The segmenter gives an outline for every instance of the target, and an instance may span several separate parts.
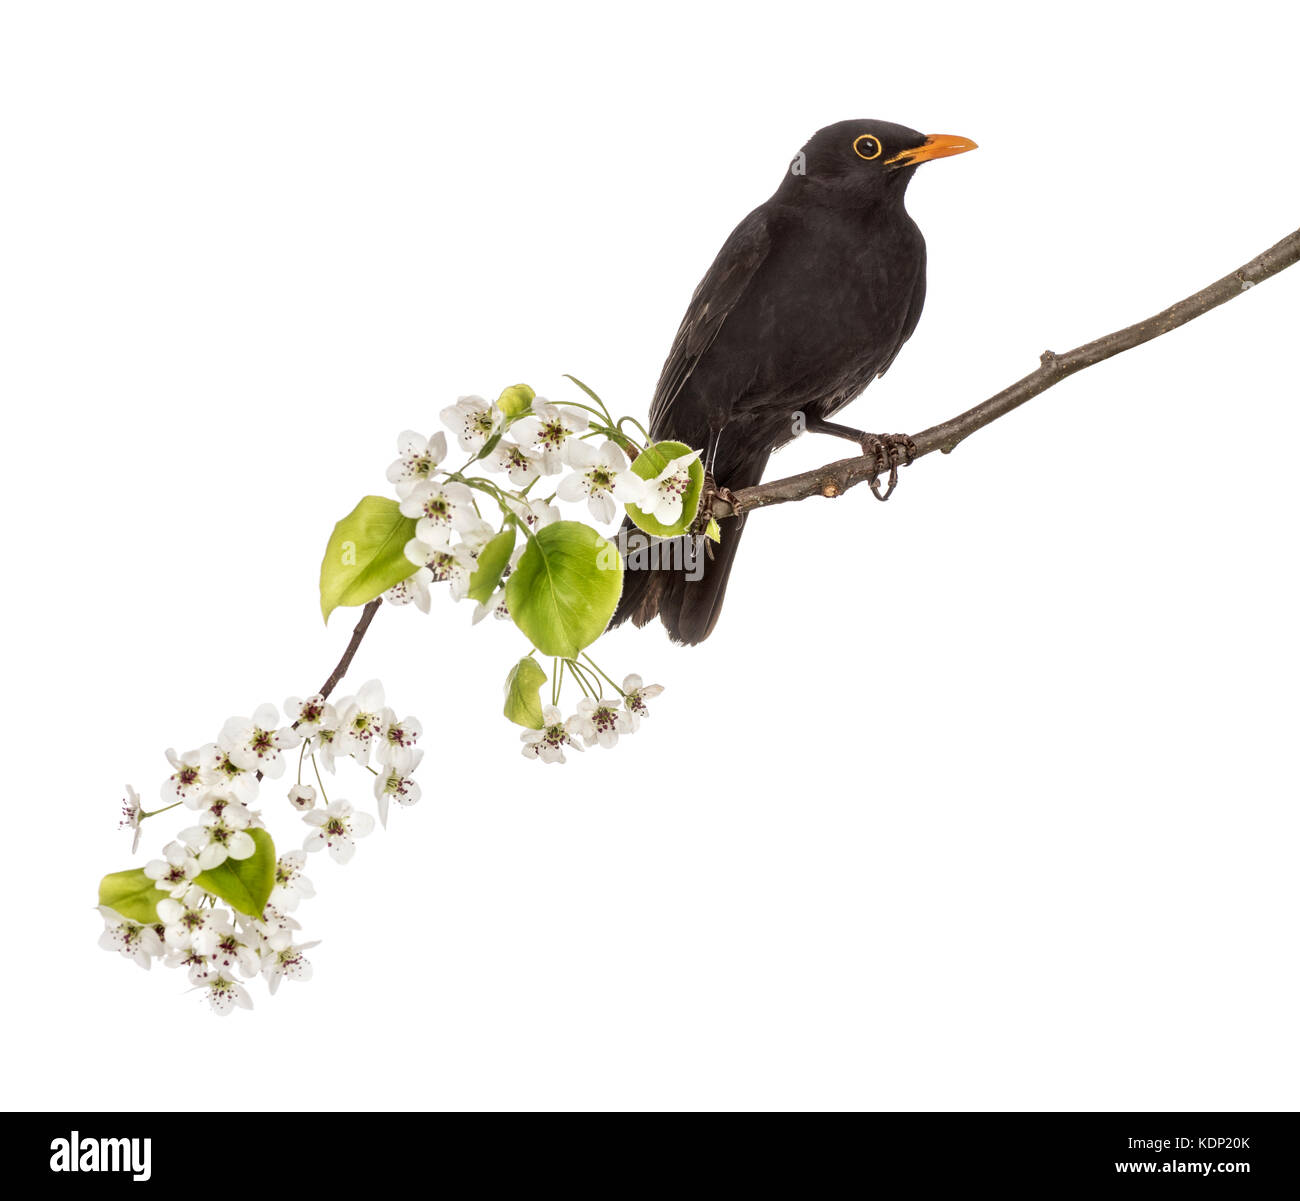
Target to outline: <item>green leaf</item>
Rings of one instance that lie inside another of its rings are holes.
[[[582,381],[571,374],[566,373],[564,378],[567,378],[576,385],[601,409],[605,408],[604,403],[598,395],[587,385]]]
[[[480,603],[486,603],[498,586],[515,545],[516,531],[513,525],[494,536],[479,553],[476,570],[472,573],[467,593],[468,597]]]
[[[260,918],[264,912],[274,884],[277,858],[273,841],[267,830],[256,828],[247,831],[253,839],[256,847],[253,855],[243,860],[228,858],[218,867],[200,873],[195,881],[198,886],[224,900],[243,914]]]
[[[715,543],[721,543],[721,533],[720,528],[716,519],[710,517],[705,530],[705,536]]]
[[[571,659],[603,633],[621,596],[623,564],[615,546],[591,526],[575,521],[562,521],[543,527],[533,536],[506,584],[506,602],[512,619],[542,654]]]
[[[156,887],[155,881],[147,876],[141,868],[108,874],[101,880],[99,888],[99,904],[111,908],[124,917],[140,923],[152,925],[158,922],[156,904],[166,898],[167,894]]]
[[[474,457],[474,461],[479,461],[486,460],[493,452],[503,436],[504,430],[504,425],[497,433],[493,434]]]
[[[504,714],[509,720],[526,728],[541,729],[544,724],[540,690],[546,679],[545,670],[530,656],[525,656],[511,670],[506,679]]]
[[[509,420],[515,418],[526,412],[530,407],[536,395],[533,389],[525,384],[519,384],[505,389],[500,395],[497,401],[498,406]]]
[[[419,568],[407,559],[404,552],[407,542],[414,537],[417,521],[401,515],[397,500],[368,495],[334,527],[321,565],[320,578],[321,611],[326,622],[334,609],[340,606],[364,605],[414,573]]]
[[[682,512],[678,522],[671,526],[665,525],[635,505],[629,504],[625,506],[627,513],[638,527],[656,537],[673,537],[686,532],[695,519],[704,483],[704,468],[697,457],[689,466],[689,483],[683,498]],[[657,478],[672,460],[690,453],[692,448],[678,442],[664,441],[653,444],[642,452],[631,465],[632,471],[642,479],[651,480]]]

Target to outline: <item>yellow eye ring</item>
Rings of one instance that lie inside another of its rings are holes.
[[[883,152],[883,146],[879,139],[869,134],[864,134],[856,138],[853,144],[854,152],[861,158],[868,161],[878,158]],[[870,149],[874,146],[874,150]]]

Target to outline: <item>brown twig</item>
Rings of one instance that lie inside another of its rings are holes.
[[[914,435],[915,459],[936,451],[950,452],[967,437],[1075,373],[1163,335],[1221,305],[1300,260],[1300,229],[1233,272],[1150,318],[1061,354],[1045,351],[1036,370],[984,402],[951,419]],[[856,456],[790,477],[740,490],[733,495],[743,511],[820,496],[835,497],[878,474],[880,464],[874,457]],[[713,517],[726,517],[736,512],[734,505],[718,497],[713,507]]]
[[[327,698],[333,689],[340,681],[348,669],[364,637],[371,622],[382,603],[382,597],[366,603],[343,655],[320,689],[319,695],[323,698]]]

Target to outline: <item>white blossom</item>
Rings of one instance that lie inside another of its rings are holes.
[[[564,719],[559,709],[554,706],[546,706],[543,711],[544,727],[540,730],[526,730],[521,734],[522,752],[525,757],[536,758],[546,763],[565,762],[564,751],[566,747],[579,751],[583,750],[575,718]]]
[[[421,723],[414,716],[407,716],[399,721],[391,708],[386,708],[381,712],[379,729],[375,739],[375,761],[382,766],[392,766],[409,758],[409,754],[423,732]]]
[[[207,894],[199,887],[195,884],[180,898],[166,898],[158,902],[157,908],[158,916],[164,927],[164,944],[170,949],[196,947],[195,939],[207,923],[214,921],[220,910],[202,905]]]
[[[132,854],[138,851],[141,835],[140,825],[144,814],[139,797],[133,788],[128,784],[126,788],[127,795],[122,804],[122,819],[119,824],[119,828],[133,831]]]
[[[476,518],[472,492],[468,486],[457,481],[441,481],[425,480],[416,484],[400,504],[400,513],[411,518],[417,518],[416,539],[431,546],[445,549],[449,546],[453,532],[464,527]]]
[[[414,805],[421,797],[420,786],[413,780],[413,774],[423,756],[423,750],[416,748],[405,750],[375,778],[374,789],[381,824],[386,828],[389,800],[394,799],[404,806]]]
[[[619,701],[603,699],[595,700],[584,696],[578,703],[578,712],[571,724],[573,729],[583,737],[588,747],[599,743],[602,747],[611,748],[617,744],[619,735],[633,733],[637,727],[637,718],[632,712],[619,707]]]
[[[320,764],[333,774],[335,770],[335,759],[338,754],[348,754],[340,737],[340,718],[336,710],[327,722],[323,722],[311,740],[309,751],[313,756],[320,755]]]
[[[283,705],[286,718],[302,739],[310,738],[325,724],[330,724],[333,720],[335,711],[333,705],[325,701],[321,695],[316,694],[304,699],[288,697]]]
[[[418,536],[407,543],[405,554],[409,561],[423,563],[428,569],[433,583],[448,582],[451,598],[458,601],[466,597],[481,549],[499,532],[493,525],[472,515],[461,523],[461,539],[454,545],[440,547],[429,544]]]
[[[397,606],[404,606],[413,603],[422,613],[429,613],[431,605],[430,585],[434,582],[433,574],[427,566],[421,566],[415,572],[386,591],[383,595],[388,602]]]
[[[505,474],[515,488],[523,489],[532,484],[542,473],[543,464],[540,454],[530,452],[513,440],[502,438],[483,462],[488,471]]]
[[[542,474],[551,475],[560,473],[569,460],[570,448],[590,423],[584,412],[558,406],[537,398],[533,403],[532,414],[521,419],[512,426],[512,433],[526,452],[541,458]]]
[[[514,497],[507,495],[505,504],[534,532],[561,519],[561,513],[557,506],[539,498]]]
[[[220,1016],[227,1016],[235,1007],[253,1009],[252,1000],[247,990],[233,979],[219,972],[199,986],[204,991],[213,1012]]]
[[[690,466],[699,456],[699,451],[695,450],[670,461],[659,475],[648,482],[645,496],[637,505],[657,521],[668,526],[674,525],[681,519],[684,496],[690,484]]]
[[[181,801],[194,808],[194,803],[205,791],[220,782],[215,772],[205,767],[203,749],[196,749],[179,756],[171,747],[164,753],[175,771],[163,783],[160,790],[161,798],[165,805]]]
[[[309,980],[312,974],[311,965],[302,952],[320,944],[318,940],[295,945],[290,932],[284,929],[272,935],[267,941],[267,948],[264,953],[261,969],[267,980],[269,992],[274,995],[282,979]]]
[[[202,985],[211,974],[212,967],[207,958],[188,943],[167,949],[162,963],[169,968],[186,967],[190,982],[195,985]]]
[[[429,572],[431,583],[449,582],[452,598],[460,600],[467,593],[471,578],[476,566],[476,551],[463,542],[449,548],[434,547],[416,538],[407,543],[405,553],[408,560],[422,562]]]
[[[395,486],[395,491],[400,499],[405,499],[417,484],[432,477],[445,456],[447,450],[445,433],[439,432],[427,438],[412,430],[408,430],[400,434],[398,440],[398,458],[388,468],[387,477]]]
[[[574,502],[587,498],[589,512],[600,522],[609,523],[617,517],[619,504],[639,504],[647,493],[647,483],[629,469],[626,458],[617,444],[609,439],[598,449],[586,442],[576,441],[570,444],[569,460],[575,470],[560,482],[556,494],[563,501]]]
[[[316,802],[316,789],[309,785],[296,784],[288,791],[288,799],[293,806],[300,811],[305,811],[313,808]]]
[[[352,858],[355,851],[355,840],[371,833],[374,827],[374,819],[368,814],[354,811],[350,803],[344,800],[333,801],[325,810],[314,810],[304,815],[303,821],[316,828],[304,840],[304,851],[315,852],[327,847],[335,860],[340,863],[346,863]]]
[[[157,888],[165,891],[173,898],[183,897],[193,880],[201,871],[198,859],[193,849],[179,841],[172,841],[163,849],[163,858],[152,860],[146,864],[143,870],[148,877],[154,880]]]
[[[339,724],[337,733],[333,741],[332,756],[350,755],[362,764],[368,764],[373,742],[381,727],[385,707],[383,684],[377,679],[366,682],[355,696],[342,699],[338,702]]]
[[[262,914],[258,917],[241,914],[236,914],[236,921],[239,927],[250,934],[255,934],[268,941],[273,935],[282,930],[294,931],[302,929],[300,923],[293,917],[268,903]]]
[[[302,899],[309,899],[315,896],[314,885],[303,873],[307,857],[305,851],[293,850],[281,855],[276,865],[273,888],[270,897],[270,904],[290,913],[297,908]]]
[[[200,756],[203,772],[214,781],[213,787],[218,787],[232,795],[241,803],[250,804],[256,799],[258,792],[258,783],[255,771],[239,766],[227,751],[213,742],[200,749]],[[204,793],[186,797],[186,805],[191,808],[201,808],[204,803]]]
[[[455,405],[442,410],[439,417],[457,438],[461,449],[468,453],[477,454],[502,426],[505,418],[503,412],[496,404],[478,396],[461,396]]]
[[[130,920],[108,907],[100,905],[99,910],[105,921],[105,929],[99,938],[99,945],[105,949],[118,952],[148,971],[154,958],[164,954],[164,947],[153,927]]]
[[[640,675],[633,673],[626,676],[622,685],[624,707],[638,718],[648,716],[648,708],[644,701],[658,697],[664,690],[664,686],[657,684],[645,685]]]
[[[244,941],[252,936],[235,929],[227,911],[218,908],[191,939],[192,948],[207,959],[213,970],[222,971],[237,968],[246,979],[257,975],[260,970],[260,935],[255,936],[255,941]]]
[[[243,860],[253,856],[257,846],[247,831],[252,822],[252,814],[241,804],[219,801],[216,806],[208,809],[201,818],[202,824],[182,831],[179,837],[196,849],[200,870],[207,871],[219,866],[228,858]]]
[[[284,771],[285,763],[282,752],[297,746],[301,740],[300,734],[290,726],[279,727],[279,710],[269,702],[258,707],[251,718],[232,717],[224,725],[218,742],[220,747],[227,752],[234,764],[246,771],[259,772],[270,778],[278,778]]]

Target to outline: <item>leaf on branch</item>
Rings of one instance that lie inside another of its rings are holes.
[[[146,875],[142,868],[107,874],[101,881],[99,888],[99,904],[108,907],[130,920],[150,925],[158,922],[156,906],[167,894],[156,887],[155,881]]]
[[[513,551],[517,534],[514,526],[510,526],[490,539],[479,553],[476,570],[472,573],[467,593],[468,597],[480,603],[486,603],[498,586]]]
[[[530,729],[543,729],[544,723],[540,689],[547,679],[544,671],[532,656],[525,656],[510,670],[505,683],[505,695],[504,716],[514,723]]]
[[[583,391],[597,405],[604,409],[604,403],[595,391],[575,376],[565,372],[565,378],[567,378]]]
[[[622,589],[623,564],[615,546],[592,527],[581,522],[561,521],[541,528],[533,537],[506,584],[506,603],[512,619],[538,650],[549,656],[571,659],[603,633],[616,608]]]
[[[704,469],[697,456],[689,465],[689,481],[683,497],[681,515],[674,525],[666,525],[638,506],[631,504],[625,506],[627,513],[639,528],[655,537],[673,537],[683,534],[691,527],[697,513],[705,479]],[[670,462],[691,453],[691,448],[680,442],[663,441],[646,448],[632,463],[631,470],[643,480],[654,480],[663,472]]]
[[[240,912],[259,919],[264,912],[275,881],[276,853],[272,838],[265,829],[255,828],[247,831],[254,841],[256,848],[253,855],[243,860],[228,858],[217,867],[200,873],[194,882],[200,887],[225,901]]]
[[[321,612],[326,622],[336,607],[364,605],[414,573],[419,568],[408,560],[404,552],[407,542],[414,537],[417,521],[402,515],[397,500],[368,495],[362,499],[353,511],[335,525],[322,560],[320,575]]]

